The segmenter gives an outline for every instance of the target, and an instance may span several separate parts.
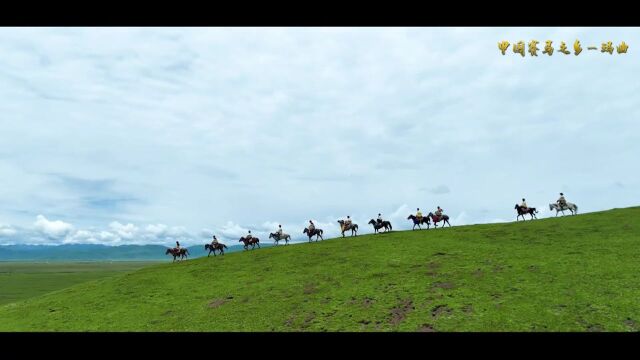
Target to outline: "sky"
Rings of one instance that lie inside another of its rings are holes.
[[[635,53],[640,40],[639,28],[1,28],[0,41],[0,244],[71,244],[75,243],[128,244],[204,244],[214,235],[231,245],[249,230],[264,241],[279,223],[297,241],[307,240],[302,231],[310,218],[331,237],[339,234],[337,220],[350,215],[365,234],[373,229],[366,223],[380,213],[398,229],[410,229],[406,217],[420,207],[424,214],[441,205],[453,225],[515,221],[514,205],[523,199],[540,210],[539,217],[553,216],[548,207],[562,192],[584,212],[640,205],[638,158],[640,151],[640,63]],[[498,41],[540,41],[538,57],[499,52]],[[628,43],[628,54],[600,53],[601,42]],[[570,51],[578,38],[584,50],[579,56],[558,53],[560,42],[565,41]],[[541,54],[546,40],[554,40],[554,55]]]

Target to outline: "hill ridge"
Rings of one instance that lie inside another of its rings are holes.
[[[541,331],[636,331],[640,329],[640,312],[634,304],[640,293],[640,282],[634,276],[640,269],[640,248],[635,246],[640,230],[639,222],[640,206],[579,215],[520,222],[463,226],[328,239],[312,243],[273,247],[214,257],[150,266],[128,274],[78,285],[47,295],[0,307],[0,330],[161,331]]]

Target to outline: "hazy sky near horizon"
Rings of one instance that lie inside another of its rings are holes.
[[[215,234],[224,241],[234,242],[249,229],[264,239],[280,223],[297,241],[310,218],[332,236],[338,233],[336,220],[350,214],[365,232],[372,232],[366,222],[381,212],[400,230],[411,227],[405,217],[420,207],[425,214],[440,204],[456,225],[515,220],[514,204],[524,198],[548,217],[548,205],[562,192],[584,212],[639,205],[640,173],[636,164],[640,148],[640,63],[635,53],[640,45],[640,29],[631,28],[1,28],[0,39],[0,244],[89,243],[121,244],[142,243],[173,244],[176,238],[187,244],[202,244]],[[497,41],[540,40],[538,57],[499,53]],[[627,55],[586,50],[607,41],[629,44]],[[579,39],[584,51],[578,56],[558,53],[561,40],[573,51],[574,40]],[[554,40],[554,56],[542,55],[545,40]]]

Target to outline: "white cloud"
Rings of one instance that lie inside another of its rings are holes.
[[[337,214],[352,213],[363,230],[368,220],[383,210],[398,230],[411,226],[405,217],[416,209],[442,206],[453,220],[467,223],[515,218],[513,204],[525,196],[530,203],[551,203],[561,190],[584,211],[636,205],[640,194],[639,172],[631,165],[640,149],[635,134],[639,133],[638,84],[627,80],[640,69],[633,56],[584,51],[579,57],[523,57],[500,54],[495,44],[499,39],[580,38],[583,44],[599,43],[604,33],[613,41],[640,42],[637,30],[630,28],[345,28],[263,29],[241,28],[190,29],[166,28],[21,28],[0,30],[0,110],[4,116],[0,142],[12,152],[0,151],[0,172],[13,174],[0,179],[0,216],[20,231],[11,235],[19,241],[169,242],[180,239],[210,240],[210,233],[191,234],[187,229],[205,229],[234,241],[251,229],[262,236],[280,223],[297,239],[310,217],[324,220],[325,231],[337,236]],[[37,234],[22,233],[45,208],[47,216],[70,222],[42,220]],[[0,237],[12,231],[0,229]]]
[[[17,232],[16,229],[15,229],[9,225],[0,224],[0,237],[7,237],[11,236],[16,235]]]
[[[138,232],[138,228],[134,225],[130,223],[124,225],[116,221],[113,222],[109,224],[110,229],[116,233],[117,233],[120,238],[128,239],[132,239],[136,234]]]
[[[36,220],[33,224],[35,229],[43,234],[48,237],[56,239],[59,238],[63,238],[70,233],[73,229],[72,225],[63,221],[59,220],[50,221],[46,217],[42,215],[38,215]]]

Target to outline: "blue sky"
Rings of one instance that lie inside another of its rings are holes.
[[[176,238],[187,244],[202,244],[214,233],[232,243],[249,229],[263,238],[280,223],[298,241],[308,219],[313,219],[332,236],[338,232],[336,220],[350,214],[368,233],[366,222],[381,212],[400,230],[411,226],[405,217],[418,206],[426,212],[440,204],[456,225],[514,220],[513,205],[523,197],[549,217],[548,205],[562,191],[585,212],[638,205],[640,175],[635,164],[639,153],[640,67],[634,48],[640,45],[638,28],[86,28],[1,28],[0,41],[0,244],[102,243],[115,245],[137,243],[172,244]],[[570,49],[577,38],[584,48],[579,56],[559,54],[521,57],[510,52],[501,56],[497,41],[543,41],[566,42]],[[585,49],[605,41],[629,44],[627,55],[611,55]]]

